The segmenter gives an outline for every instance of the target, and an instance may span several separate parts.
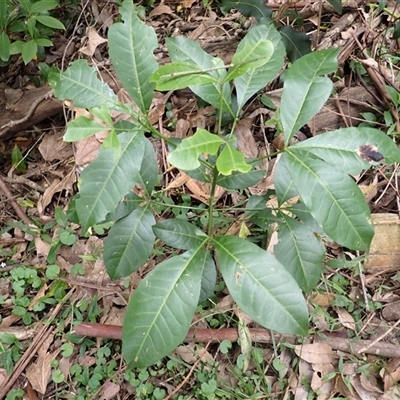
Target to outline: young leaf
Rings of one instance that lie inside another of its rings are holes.
[[[88,66],[86,60],[78,60],[73,62],[71,66],[65,71],[58,74],[50,74],[49,84],[54,91],[56,97],[60,100],[71,99],[76,107],[89,109],[96,106],[100,107],[104,103],[110,105],[117,104],[118,98],[108,85],[97,78],[95,69]]]
[[[198,158],[202,153],[212,154],[216,154],[220,146],[226,142],[217,135],[211,133],[203,129],[198,128],[194,135],[181,141],[181,142],[173,152],[169,154],[168,159],[169,162],[176,167],[183,170],[193,170],[200,166]]]
[[[232,63],[234,66],[230,68],[226,77],[224,81],[228,82],[240,76],[245,74],[248,70],[257,68],[261,67],[267,63],[271,57],[274,51],[274,47],[271,41],[267,40],[260,40],[257,44],[252,44],[249,42],[245,42],[244,46],[236,53],[234,55],[232,59]]]
[[[297,143],[290,147],[291,151],[295,152],[299,149],[303,153],[307,151],[321,158],[333,166],[349,174],[355,175],[360,173],[364,169],[369,169],[372,163],[383,162],[390,164],[400,161],[400,150],[390,137],[386,134],[376,129],[367,127],[351,127],[349,128],[343,128],[318,135],[305,141]]]
[[[128,216],[116,222],[109,231],[108,237],[105,242],[103,258],[106,266],[107,272],[111,279],[118,279],[129,275],[142,266],[147,260],[150,255],[153,248],[155,237],[152,231],[152,227],[155,223],[154,217],[151,211],[148,207],[139,207]]]
[[[174,350],[183,340],[188,331],[199,300],[201,282],[204,265],[209,259],[209,254],[198,248],[162,262],[143,279],[133,294],[126,311],[123,325],[122,340],[122,350],[125,360],[130,367],[145,368],[153,364]]]
[[[121,150],[117,157],[112,149],[100,149],[99,156],[81,173],[81,181],[80,196],[76,203],[76,209],[82,225],[82,229],[85,233],[88,228],[103,221],[107,214],[114,211],[122,197],[127,194],[130,190],[137,182],[139,170],[144,152],[145,143],[145,139],[142,133],[138,132],[127,132],[118,135],[121,145]]]
[[[154,92],[155,84],[150,82],[150,78],[157,69],[158,65],[153,53],[154,49],[158,47],[157,38],[154,29],[142,22],[138,17],[131,0],[124,0],[120,9],[121,16],[124,22],[114,23],[109,29],[108,35],[109,45],[109,52],[112,59],[115,70],[124,87],[143,113],[147,113],[150,107]]]
[[[307,306],[301,291],[294,279],[284,267],[273,256],[247,240],[232,236],[215,237],[213,241],[215,246],[217,264],[231,295],[240,308],[244,312],[256,322],[265,327],[279,332],[304,335],[307,333],[308,317]]]
[[[267,24],[258,24],[252,27],[244,38],[239,44],[237,52],[241,52],[244,47],[248,45],[253,46],[263,40],[271,41],[274,49],[273,54],[263,66],[253,69],[248,70],[245,74],[235,79],[234,82],[237,97],[238,109],[237,113],[239,113],[248,99],[264,87],[278,74],[284,63],[285,49],[282,43],[280,35],[272,23]]]
[[[281,102],[281,121],[283,126],[285,142],[287,144],[294,134],[314,116],[316,115],[328,98],[331,93],[333,86],[332,81],[322,75],[333,72],[337,69],[337,59],[340,49],[336,48],[332,48],[326,50],[318,51],[308,54],[302,57],[291,66],[288,70],[285,78]]]
[[[309,157],[306,153],[295,152],[291,153],[290,148],[282,156],[279,163],[284,162],[289,171],[293,182],[303,202],[314,218],[327,234],[337,243],[354,250],[368,251],[374,232],[370,219],[370,211],[361,191],[351,177],[337,169],[333,168],[322,160]]]
[[[214,78],[217,83],[211,83],[200,85],[190,85],[189,88],[198,96],[202,99],[218,109],[229,112],[233,117],[233,112],[231,106],[231,91],[229,83],[224,83],[227,74],[225,69],[220,67],[224,67],[224,63],[221,59],[213,57],[203,51],[198,43],[189,39],[182,37],[167,38],[166,41],[172,62],[183,62],[191,64],[196,67],[203,70],[207,70],[214,69],[208,73]]]
[[[151,77],[150,81],[156,83],[156,89],[160,91],[176,90],[185,88],[191,85],[198,85],[216,82],[216,79],[213,77],[205,70],[200,69],[192,64],[185,62],[173,62],[175,63],[168,64],[158,69]]]
[[[69,122],[68,123],[66,132],[63,138],[65,142],[72,142],[82,140],[91,136],[97,133],[110,129],[98,123],[87,117],[81,115],[77,118]]]
[[[315,288],[319,281],[322,267],[322,263],[325,255],[325,249],[322,241],[315,237],[313,232],[306,226],[292,218],[282,213],[282,223],[279,228],[279,241],[274,247],[274,253],[277,258],[285,267],[295,279],[298,284],[303,291],[308,292]]]
[[[196,248],[204,242],[205,233],[189,222],[179,219],[169,219],[160,222],[153,226],[153,230],[157,237],[161,239],[166,244],[177,249],[188,250],[192,248]]]
[[[249,172],[252,168],[252,166],[246,163],[245,160],[244,154],[237,150],[233,148],[230,144],[226,144],[222,151],[219,155],[217,159],[216,165],[218,170],[221,174],[226,176],[231,175],[233,171],[239,171],[243,173]]]

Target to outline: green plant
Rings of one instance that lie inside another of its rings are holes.
[[[225,236],[216,216],[222,216],[226,209],[216,207],[215,192],[217,185],[230,190],[244,190],[262,180],[265,171],[257,169],[260,159],[247,159],[236,147],[235,126],[247,101],[277,75],[283,66],[285,51],[279,34],[272,23],[260,23],[253,27],[239,45],[230,65],[204,52],[197,43],[181,37],[169,38],[167,44],[172,63],[159,67],[153,55],[157,42],[155,32],[138,18],[131,1],[125,0],[120,9],[123,22],[115,23],[108,33],[109,52],[118,77],[136,104],[122,104],[109,86],[97,78],[95,69],[82,60],[74,62],[66,71],[50,75],[50,82],[58,99],[71,99],[75,106],[89,109],[99,122],[80,115],[68,124],[65,141],[81,140],[106,129],[109,133],[96,159],[81,174],[80,192],[73,203],[84,233],[99,223],[114,221],[106,240],[103,256],[109,276],[114,279],[129,275],[148,260],[157,237],[170,246],[183,252],[160,263],[141,282],[129,302],[123,328],[123,354],[130,367],[144,368],[171,352],[185,337],[197,306],[213,294],[218,272],[238,306],[256,322],[272,330],[303,335],[307,333],[308,312],[302,291],[309,292],[318,284],[325,251],[321,238],[326,236],[349,249],[368,251],[373,232],[369,209],[359,188],[350,176],[381,162],[400,162],[400,151],[386,134],[371,128],[346,128],[327,133],[289,146],[292,136],[317,113],[331,94],[333,83],[324,75],[336,71],[338,48],[311,53],[301,58],[286,71],[280,109],[280,122],[283,129],[285,146],[277,163],[274,180],[276,190],[260,196],[250,196],[246,204],[243,224],[255,224],[263,230],[277,222],[279,238],[274,257],[258,246],[256,237]],[[203,231],[198,216],[193,223],[181,218],[172,218],[156,223],[153,210],[159,208],[160,196],[156,194],[158,171],[154,149],[144,133],[149,133],[167,143],[170,149],[169,162],[192,177],[211,185],[211,194],[207,209],[207,225]],[[155,89],[165,91],[188,87],[199,97],[217,109],[218,135],[199,128],[193,136],[180,141],[165,137],[147,119]],[[112,122],[111,110],[128,114],[133,122]],[[277,196],[276,206],[269,209],[266,205],[271,196]],[[130,190],[136,185],[140,187],[140,196]]]
[[[21,54],[23,60],[26,64],[38,55],[44,54],[43,47],[53,46],[50,38],[54,32],[54,29],[65,29],[63,23],[48,13],[59,5],[57,0],[41,0],[37,1],[31,0],[19,0],[16,5],[12,0],[4,0],[0,2],[0,60],[4,63],[9,62],[10,56],[16,54]],[[21,36],[24,40],[20,40]]]

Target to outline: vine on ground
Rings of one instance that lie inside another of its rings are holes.
[[[265,195],[249,196],[245,209],[243,225],[251,223],[264,229],[272,223],[278,223],[279,241],[274,256],[244,237],[225,235],[217,217],[222,211],[216,208],[216,187],[220,186],[232,191],[246,190],[261,180],[266,173],[259,166],[260,160],[246,158],[236,147],[235,127],[248,100],[278,75],[284,63],[285,51],[280,34],[271,23],[260,22],[251,28],[228,65],[204,52],[197,43],[183,37],[168,38],[166,42],[172,62],[160,68],[153,54],[158,45],[155,31],[140,20],[131,0],[125,0],[120,9],[122,20],[111,27],[108,35],[109,51],[116,73],[135,105],[121,103],[108,85],[98,79],[95,69],[82,60],[76,61],[65,71],[52,75],[51,84],[58,99],[71,99],[76,107],[86,108],[100,123],[82,115],[68,123],[65,141],[77,141],[107,129],[109,133],[96,159],[82,173],[79,193],[74,202],[83,232],[102,222],[114,222],[106,239],[103,257],[109,276],[114,279],[129,275],[147,261],[152,252],[156,238],[183,252],[160,263],[141,282],[129,302],[123,328],[123,354],[130,367],[145,367],[154,363],[179,345],[187,333],[197,306],[213,293],[218,272],[239,307],[257,323],[279,332],[306,335],[309,314],[302,291],[309,293],[318,283],[325,251],[321,237],[327,237],[350,249],[367,251],[373,235],[369,209],[360,190],[351,176],[382,162],[389,163],[400,162],[400,151],[387,135],[373,128],[346,128],[323,134],[303,142],[289,145],[291,139],[321,108],[331,93],[333,84],[325,75],[336,71],[338,48],[306,54],[286,70],[280,109],[280,123],[283,128],[285,147],[277,163],[274,179],[275,190]],[[202,231],[199,221],[190,222],[181,218],[173,218],[156,223],[155,214],[159,201],[155,188],[158,182],[157,159],[147,133],[169,144],[168,162],[193,178],[211,184],[211,193],[207,211],[207,227]],[[196,95],[217,109],[218,135],[198,128],[194,135],[180,141],[163,136],[149,121],[149,112],[155,90],[166,91],[189,87]],[[114,124],[111,115],[114,111],[129,114],[132,122],[120,121]],[[272,195],[277,197],[275,209],[266,206]],[[139,195],[131,191],[135,185],[141,188]],[[222,132],[229,126],[229,134]]]

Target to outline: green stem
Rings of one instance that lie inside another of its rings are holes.
[[[216,166],[214,166],[212,170],[213,176],[210,193],[208,212],[208,226],[207,233],[210,238],[212,236],[213,226],[213,218],[214,204],[214,200],[217,183],[218,176],[219,174]]]

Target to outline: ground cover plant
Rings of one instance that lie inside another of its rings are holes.
[[[243,226],[250,222],[264,228],[274,222],[278,224],[278,239],[274,257],[245,235],[226,235],[216,221],[219,213],[215,196],[217,186],[236,191],[245,190],[263,178],[265,171],[258,168],[259,159],[248,159],[236,147],[235,127],[247,101],[279,73],[283,65],[285,52],[281,37],[273,24],[262,20],[250,30],[240,43],[231,63],[226,66],[221,59],[209,56],[197,43],[181,37],[168,38],[166,42],[172,63],[159,67],[153,53],[158,45],[154,30],[141,21],[131,1],[124,1],[120,9],[121,20],[108,29],[109,52],[118,77],[137,106],[121,103],[108,85],[96,77],[96,71],[83,60],[74,62],[67,70],[51,76],[50,82],[58,99],[72,100],[75,106],[89,110],[97,120],[81,115],[69,123],[65,136],[66,141],[80,140],[105,130],[109,132],[97,158],[82,172],[79,194],[73,203],[84,233],[101,222],[115,222],[108,233],[103,255],[108,274],[114,279],[130,275],[147,261],[157,238],[172,247],[184,251],[162,262],[143,279],[130,300],[125,316],[122,341],[124,357],[130,367],[146,367],[158,361],[181,343],[188,331],[197,306],[212,295],[219,272],[238,307],[260,325],[284,333],[307,335],[308,312],[302,291],[308,293],[318,284],[325,252],[322,236],[353,250],[368,251],[373,234],[369,209],[361,191],[350,176],[383,162],[389,164],[400,161],[400,150],[386,134],[371,128],[348,128],[325,133],[301,143],[289,144],[292,138],[321,108],[332,92],[333,82],[325,75],[336,71],[338,48],[309,53],[291,65],[285,74],[279,115],[284,137],[284,146],[276,166],[274,181],[277,202],[275,207],[266,206],[272,194],[250,197],[246,205]],[[147,133],[167,143],[170,150],[169,163],[190,176],[211,185],[206,224],[175,217],[156,222],[152,192],[158,182],[156,155]],[[187,88],[217,110],[217,133],[198,128],[192,137],[179,141],[165,136],[153,127],[148,118],[154,92]],[[130,122],[112,122],[111,111],[130,115]],[[139,30],[145,33],[139,38],[134,34]],[[136,184],[141,192],[130,192]]]

